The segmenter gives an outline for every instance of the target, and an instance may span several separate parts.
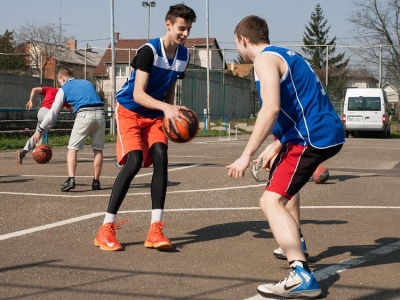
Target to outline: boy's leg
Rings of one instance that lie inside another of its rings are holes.
[[[276,240],[287,256],[291,271],[289,276],[277,283],[261,285],[258,288],[258,292],[264,296],[269,297],[277,296],[287,298],[299,297],[312,298],[318,297],[322,292],[317,282],[308,266],[300,241],[300,235],[297,222],[285,206],[288,200],[276,193],[266,190],[260,201],[260,205],[268,220],[272,232]]]

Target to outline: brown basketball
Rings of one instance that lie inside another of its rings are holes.
[[[319,165],[315,171],[314,170],[313,177],[313,181],[318,184],[325,183],[329,178],[329,172],[327,168],[321,165],[320,166]]]
[[[35,161],[40,164],[44,164],[50,161],[52,157],[52,151],[50,147],[46,144],[40,144],[35,147],[32,152],[32,156]]]
[[[176,131],[171,121],[164,117],[163,122],[163,130],[168,139],[173,142],[180,143],[184,143],[189,141],[194,138],[197,134],[199,127],[199,122],[198,118],[196,114],[193,110],[189,109],[180,109],[180,113],[188,118],[192,123],[188,123],[185,119],[181,119],[185,125],[184,127],[178,120],[175,124],[179,132]]]

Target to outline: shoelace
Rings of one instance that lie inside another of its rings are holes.
[[[115,230],[117,230],[121,228],[121,225],[129,221],[131,219],[124,219],[117,223],[111,224],[111,226],[107,226],[107,237],[113,236],[117,235],[116,234]]]
[[[288,269],[291,270],[289,276],[278,282],[272,285],[277,285],[289,280],[291,278],[295,276],[295,267],[290,266]]]
[[[159,236],[163,236],[162,229],[165,225],[165,223],[163,222],[157,222],[155,226],[155,233],[159,235]]]

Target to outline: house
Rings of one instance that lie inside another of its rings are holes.
[[[137,49],[146,43],[148,39],[120,39],[118,32],[115,35],[115,89],[118,91],[126,81],[130,71],[129,67],[132,60],[136,54]],[[113,95],[113,82],[112,57],[111,44],[110,44],[104,54],[94,73],[94,77],[96,82],[97,90],[102,90],[105,95]],[[189,49],[191,57],[190,60],[190,68],[194,68],[196,66],[203,68],[207,68],[207,49],[206,38],[188,38],[185,43],[185,46]],[[224,60],[223,54],[215,38],[209,38],[210,60],[210,69],[219,70],[227,68]]]
[[[75,77],[85,79],[92,81],[94,72],[98,65],[101,59],[101,55],[88,46],[84,49],[77,49],[77,40],[68,40],[65,45],[58,45],[35,41],[27,43],[25,47],[25,51],[30,54],[28,62],[32,72],[33,76],[53,80],[56,84],[57,80],[57,73],[60,68],[65,67],[70,68],[73,72]],[[42,74],[41,67],[45,67]]]
[[[229,68],[226,72],[226,73],[230,73],[235,76],[238,76],[243,78],[247,78],[253,71],[253,64],[236,64],[232,62],[232,63],[229,64]]]
[[[370,75],[364,75],[366,76],[360,75],[351,75],[347,77],[346,88],[374,88],[378,87],[379,83],[379,80],[378,80],[374,77]]]
[[[394,113],[394,114],[398,115],[399,113],[399,109],[398,111],[400,99],[400,91],[392,85],[391,84],[386,82],[382,87],[385,91],[387,96],[388,101],[390,105],[390,109],[392,109]]]

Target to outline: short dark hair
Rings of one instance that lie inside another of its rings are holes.
[[[73,77],[73,73],[70,69],[66,68],[61,68],[58,73],[58,77]]]
[[[187,21],[189,21],[193,23],[196,22],[196,15],[193,9],[192,9],[184,4],[178,4],[176,5],[170,6],[168,11],[165,17],[165,21],[170,20],[173,25],[175,21],[178,18],[182,18]]]
[[[242,36],[247,38],[251,44],[256,44],[265,43],[270,44],[269,35],[269,31],[267,23],[265,19],[259,17],[254,15],[250,15],[242,19],[236,27],[234,33],[238,39]]]

